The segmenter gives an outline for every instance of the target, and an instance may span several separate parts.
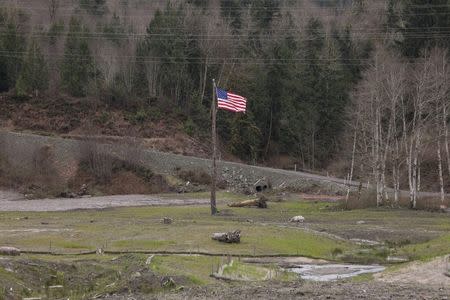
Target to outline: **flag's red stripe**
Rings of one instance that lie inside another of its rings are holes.
[[[237,103],[245,105],[247,103],[244,101],[242,101],[230,100],[230,102]]]
[[[246,105],[244,105],[228,101],[223,101],[219,100],[219,105],[222,105],[235,108],[236,109],[244,110],[246,109]]]
[[[243,111],[242,109],[238,109],[234,107],[230,106],[227,106],[221,105],[217,108],[222,109],[224,109],[235,112],[239,112]]]
[[[219,109],[223,109],[234,112],[238,112],[239,111],[234,108],[229,107],[225,106],[219,106]]]
[[[218,106],[220,106],[227,107],[235,109],[235,106],[232,104],[220,102],[219,101]]]
[[[236,98],[228,97],[229,100],[232,101],[246,102],[246,101],[245,97],[244,99]]]
[[[225,108],[229,108],[235,110],[236,110],[236,108],[233,104],[221,101],[220,102],[219,100],[218,105],[221,109],[222,107]]]
[[[233,94],[228,92],[228,97],[231,97],[244,99],[246,98],[236,94]]]
[[[247,107],[246,106],[245,102],[244,104],[240,103],[232,102],[235,106],[243,107]]]
[[[231,99],[229,98],[228,100],[233,102],[242,103],[246,103],[246,101],[244,100],[239,100]]]

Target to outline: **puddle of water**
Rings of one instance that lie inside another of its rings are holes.
[[[370,266],[364,265],[355,265],[333,264],[329,264],[327,265],[297,265],[288,269],[288,270],[298,274],[302,279],[314,281],[331,281],[353,277],[358,275],[372,273],[376,273],[384,271],[386,267],[375,265]]]

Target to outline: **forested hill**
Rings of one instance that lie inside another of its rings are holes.
[[[176,1],[110,0],[2,0],[0,14],[0,90],[8,96],[2,98],[9,111],[0,113],[4,124],[18,123],[26,117],[14,118],[14,105],[33,113],[33,107],[61,107],[64,116],[81,116],[80,111],[85,106],[91,125],[110,129],[114,132],[125,133],[113,129],[119,126],[133,127],[134,133],[147,137],[158,135],[158,131],[148,130],[147,124],[159,124],[206,142],[210,126],[211,81],[215,77],[220,87],[248,97],[249,107],[245,115],[219,111],[218,126],[222,150],[249,162],[265,162],[277,157],[285,157],[305,168],[316,169],[325,168],[340,155],[347,163],[352,155],[361,165],[358,170],[373,170],[376,161],[367,162],[367,157],[373,158],[373,149],[383,149],[388,138],[391,147],[392,134],[385,140],[368,139],[374,131],[361,125],[374,118],[364,108],[384,105],[364,102],[377,91],[375,85],[385,72],[371,73],[382,55],[390,59],[381,59],[409,67],[423,61],[435,46],[447,49],[449,41],[450,2],[442,0],[303,0],[180,0]],[[383,131],[392,121],[387,107],[380,114],[379,130]],[[59,131],[73,132],[87,124],[79,120],[72,120]],[[384,163],[384,171],[388,172],[390,163]],[[388,157],[386,149],[379,157]],[[355,140],[354,135],[367,138]],[[357,116],[367,116],[366,122]],[[48,117],[55,117],[54,110]]]

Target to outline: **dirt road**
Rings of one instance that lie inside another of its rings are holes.
[[[82,198],[75,198],[71,199],[63,198],[48,199],[28,200],[24,199],[23,195],[9,191],[0,191],[0,211],[33,211],[37,212],[44,211],[64,211],[80,209],[102,209],[114,207],[148,206],[165,206],[188,205],[199,205],[208,204],[210,200],[204,199],[164,199],[156,196],[142,195],[129,195],[109,196]]]

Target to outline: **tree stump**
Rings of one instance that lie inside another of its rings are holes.
[[[173,220],[171,218],[165,217],[162,219],[162,223],[165,224],[172,224]]]
[[[213,233],[212,238],[214,240],[216,240],[220,242],[229,243],[240,243],[240,230],[236,230],[232,232],[222,233]]]

